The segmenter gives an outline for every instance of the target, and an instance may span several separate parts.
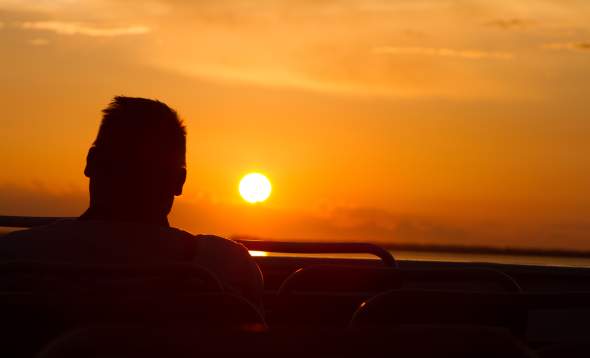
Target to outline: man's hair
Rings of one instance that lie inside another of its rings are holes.
[[[133,162],[138,165],[144,166],[185,167],[186,139],[186,129],[175,111],[160,101],[142,98],[116,96],[103,112],[103,116],[97,137],[93,145],[103,160],[110,162],[126,163]]]

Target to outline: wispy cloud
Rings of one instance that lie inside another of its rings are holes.
[[[49,44],[50,43],[47,39],[41,38],[36,38],[28,41],[28,43],[34,46],[44,46]]]
[[[581,51],[590,51],[590,41],[586,41],[584,42],[573,42],[555,43],[551,43],[543,45],[543,48],[553,50],[558,50]]]
[[[474,60],[485,59],[498,59],[502,60],[511,59],[513,55],[507,52],[494,52],[479,50],[454,49],[446,48],[420,47],[404,47],[382,46],[374,49],[373,51],[378,54],[397,54],[416,55],[435,56],[459,58]]]
[[[80,35],[96,37],[111,37],[129,35],[140,35],[150,32],[150,28],[143,26],[109,27],[103,27],[75,22],[49,21],[38,21],[36,22],[25,22],[21,24],[22,29],[32,30],[49,31],[61,35]]]
[[[485,24],[488,26],[500,28],[506,30],[527,28],[535,24],[535,22],[531,20],[526,19],[514,18],[507,19],[499,19],[493,20]]]

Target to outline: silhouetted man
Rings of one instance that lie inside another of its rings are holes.
[[[12,233],[0,239],[0,260],[30,260],[111,263],[143,263],[187,261],[194,261],[212,271],[229,288],[258,303],[262,292],[262,281],[260,272],[243,245],[215,236],[194,236],[184,231],[169,227],[167,216],[172,208],[174,197],[181,194],[186,177],[185,159],[186,143],[186,131],[176,112],[162,102],[142,98],[116,97],[103,112],[103,118],[95,141],[88,153],[84,174],[89,178],[90,206],[77,220],[59,222],[52,225]]]

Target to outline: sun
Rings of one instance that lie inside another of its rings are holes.
[[[239,190],[240,194],[244,200],[252,204],[259,203],[263,202],[268,199],[271,193],[272,189],[271,183],[267,177],[259,173],[250,173],[243,177],[240,182],[239,186]]]

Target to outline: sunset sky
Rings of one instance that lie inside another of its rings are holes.
[[[227,235],[241,234],[284,239],[349,240],[580,249],[590,250],[590,1],[584,0],[291,0],[141,1],[91,0],[0,0],[0,215],[77,215],[87,206],[87,180],[83,175],[85,155],[97,132],[101,111],[116,94],[160,99],[176,109],[188,127],[188,176],[184,195],[178,199],[171,215],[172,224],[189,231]],[[239,198],[239,178],[250,172],[264,172],[274,184],[271,198],[263,204],[252,205]]]

